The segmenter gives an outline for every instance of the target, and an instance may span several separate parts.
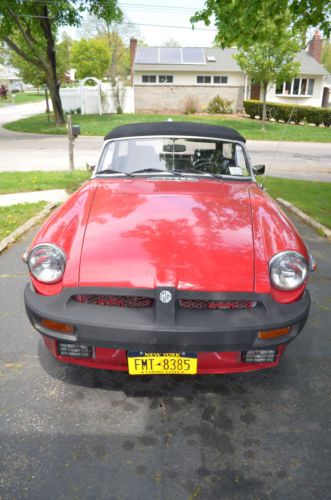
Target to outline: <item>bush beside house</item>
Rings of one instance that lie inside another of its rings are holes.
[[[308,106],[284,104],[269,102],[267,104],[267,120],[273,119],[278,122],[281,121],[287,122],[288,120],[297,124],[304,122],[318,126],[322,124],[328,128],[331,124],[331,109]],[[256,100],[246,100],[244,103],[244,107],[245,113],[253,119],[257,116],[261,119],[262,115],[262,101]]]

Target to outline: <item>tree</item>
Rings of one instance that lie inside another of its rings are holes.
[[[85,38],[91,38],[89,37],[99,38],[106,41],[110,54],[110,64],[107,73],[108,78],[111,80],[113,86],[115,85],[117,76],[121,76],[125,77],[129,73],[130,63],[129,39],[133,37],[137,39],[139,32],[135,26],[124,18],[122,23],[114,22],[110,22],[105,19],[101,19],[95,16],[89,16],[82,25],[82,32]]]
[[[71,66],[76,69],[76,76],[79,80],[88,76],[93,76],[100,79],[105,77],[110,63],[110,55],[107,44],[103,39],[89,39],[91,40],[82,39],[74,42],[73,41],[70,58]]]
[[[65,123],[59,91],[60,85],[58,78],[55,41],[58,28],[62,26],[79,26],[81,22],[83,13],[93,14],[103,19],[121,21],[122,13],[117,4],[117,0],[109,0],[101,2],[97,0],[59,0],[50,2],[49,0],[28,0],[24,1],[18,0],[1,0],[0,7],[0,40],[27,62],[37,68],[42,68],[45,74],[45,79],[50,92],[56,124]]]
[[[69,35],[65,31],[62,35],[62,39],[61,42],[57,43],[56,47],[57,69],[58,77],[61,82],[66,82],[70,68],[70,57],[71,49],[73,41]]]
[[[19,74],[24,83],[28,83],[38,88],[45,84],[46,80],[45,79],[45,73],[42,68],[37,68],[29,63],[24,59],[19,56],[16,52],[11,51],[9,61],[11,65],[19,71]]]
[[[168,47],[181,47],[180,43],[174,39],[172,38],[168,38],[170,39],[165,40],[161,46]]]
[[[242,70],[246,72],[254,82],[261,83],[263,94],[262,130],[265,130],[266,108],[266,98],[269,85],[273,83],[291,80],[300,73],[300,63],[293,61],[300,47],[299,40],[294,38],[287,25],[285,17],[283,26],[275,26],[268,18],[261,29],[261,35],[262,41],[256,42],[246,49],[240,49],[238,55],[234,56]]]
[[[329,41],[325,41],[323,45],[322,53],[321,57],[321,61],[329,73],[331,73],[331,42]]]
[[[305,34],[307,29],[312,26],[318,27],[323,31],[325,36],[329,36],[331,29],[331,5],[330,0],[251,0],[243,2],[242,0],[206,0],[204,9],[195,13],[191,20],[193,24],[199,21],[203,21],[206,25],[210,25],[210,20],[214,15],[217,31],[216,42],[223,47],[228,47],[235,44],[244,48],[249,48],[251,44],[256,42],[261,41],[261,28],[268,19],[272,21],[276,27],[282,28],[283,22],[283,14],[288,11],[290,16],[290,24],[294,33],[301,34]]]

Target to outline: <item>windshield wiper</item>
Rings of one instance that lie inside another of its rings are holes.
[[[105,170],[98,171],[97,170],[96,175],[101,174],[121,174],[130,177],[134,177],[134,176],[126,172],[123,172],[111,169],[103,169]]]
[[[131,172],[131,174],[144,173],[155,172],[170,173],[170,174],[173,172],[161,169],[153,168],[144,168],[146,169],[142,169]]]
[[[188,169],[177,171],[178,170],[171,171],[174,173],[180,176],[182,175],[180,174],[190,174],[190,173],[194,174],[207,175],[216,178],[220,180],[223,180],[223,176],[220,174],[216,174],[209,172],[204,172],[198,169],[191,168],[193,169]]]

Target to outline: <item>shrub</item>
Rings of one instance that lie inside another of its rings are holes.
[[[184,104],[183,113],[186,114],[195,114],[199,109],[199,101],[197,97],[193,96],[188,96],[185,101]]]
[[[268,102],[267,105],[267,119],[269,120],[272,118],[277,121],[282,121],[286,122],[291,121],[297,124],[303,122],[315,124],[317,126],[323,123],[328,128],[331,124],[331,110],[324,108],[308,106],[276,103]],[[244,109],[246,113],[251,118],[255,118],[257,115],[260,119],[262,115],[262,101],[248,100],[244,102]]]
[[[253,119],[257,116],[261,117],[262,115],[262,110],[261,101],[255,100],[248,100],[244,101],[244,109],[246,113],[247,114]],[[261,106],[261,111],[260,109]]]
[[[231,106],[233,101],[221,98],[219,95],[216,95],[209,103],[207,108],[207,112],[211,114],[228,114],[232,113],[232,106]]]
[[[331,109],[326,109],[324,115],[323,119],[323,123],[325,127],[329,127],[331,124]]]

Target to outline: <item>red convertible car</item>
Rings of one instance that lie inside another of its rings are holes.
[[[25,257],[32,281],[25,288],[25,305],[31,323],[42,335],[45,345],[58,360],[88,367],[128,371],[131,375],[217,373],[243,372],[276,366],[286,347],[302,330],[309,312],[310,297],[306,287],[312,261],[305,245],[294,227],[277,205],[256,182],[255,176],[264,172],[263,164],[252,168],[245,146],[245,139],[234,129],[195,123],[164,122],[127,125],[113,129],[106,137],[100,158],[91,179],[54,213],[39,231]]]

